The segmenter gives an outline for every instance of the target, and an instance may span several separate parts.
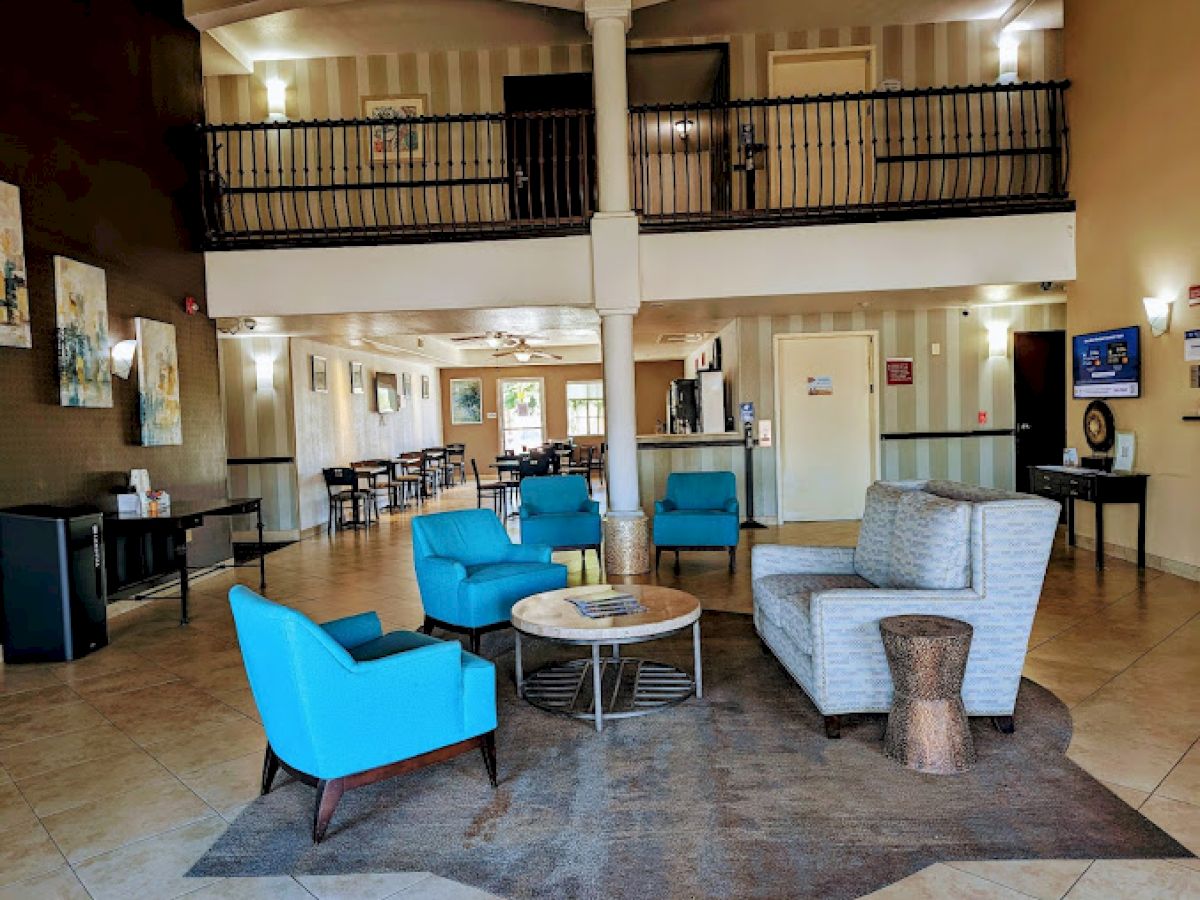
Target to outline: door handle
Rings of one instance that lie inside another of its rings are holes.
[[[520,165],[515,167],[515,182],[518,189],[523,188],[528,183],[529,179]]]
[[[1033,430],[1033,426],[1029,423],[1017,423],[1016,428],[1017,432],[1027,432]]]

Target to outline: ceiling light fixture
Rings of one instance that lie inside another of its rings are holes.
[[[513,354],[515,359],[519,362],[524,363],[528,363],[532,357],[532,353],[525,351],[518,351]]]

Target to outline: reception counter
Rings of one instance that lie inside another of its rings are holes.
[[[656,434],[642,435],[637,438],[641,506],[647,514],[652,514],[655,500],[664,497],[667,477],[671,472],[704,471],[733,471],[737,480],[738,497],[744,508],[744,443],[740,433],[720,433],[676,435]]]

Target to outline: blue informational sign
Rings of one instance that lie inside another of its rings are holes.
[[[740,405],[740,411],[741,421],[744,423],[748,423],[754,420],[754,402],[742,402]]]
[[[1073,341],[1074,397],[1078,399],[1095,398],[1137,398],[1140,394],[1140,330],[1138,325],[1106,331],[1074,336]]]

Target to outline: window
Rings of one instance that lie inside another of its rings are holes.
[[[566,389],[568,422],[568,437],[591,436],[602,436],[605,432],[603,387],[602,381],[579,381],[567,383]]]
[[[499,382],[502,451],[521,452],[529,448],[541,447],[544,443],[544,406],[543,402],[544,384],[541,378],[531,379],[504,379]]]

